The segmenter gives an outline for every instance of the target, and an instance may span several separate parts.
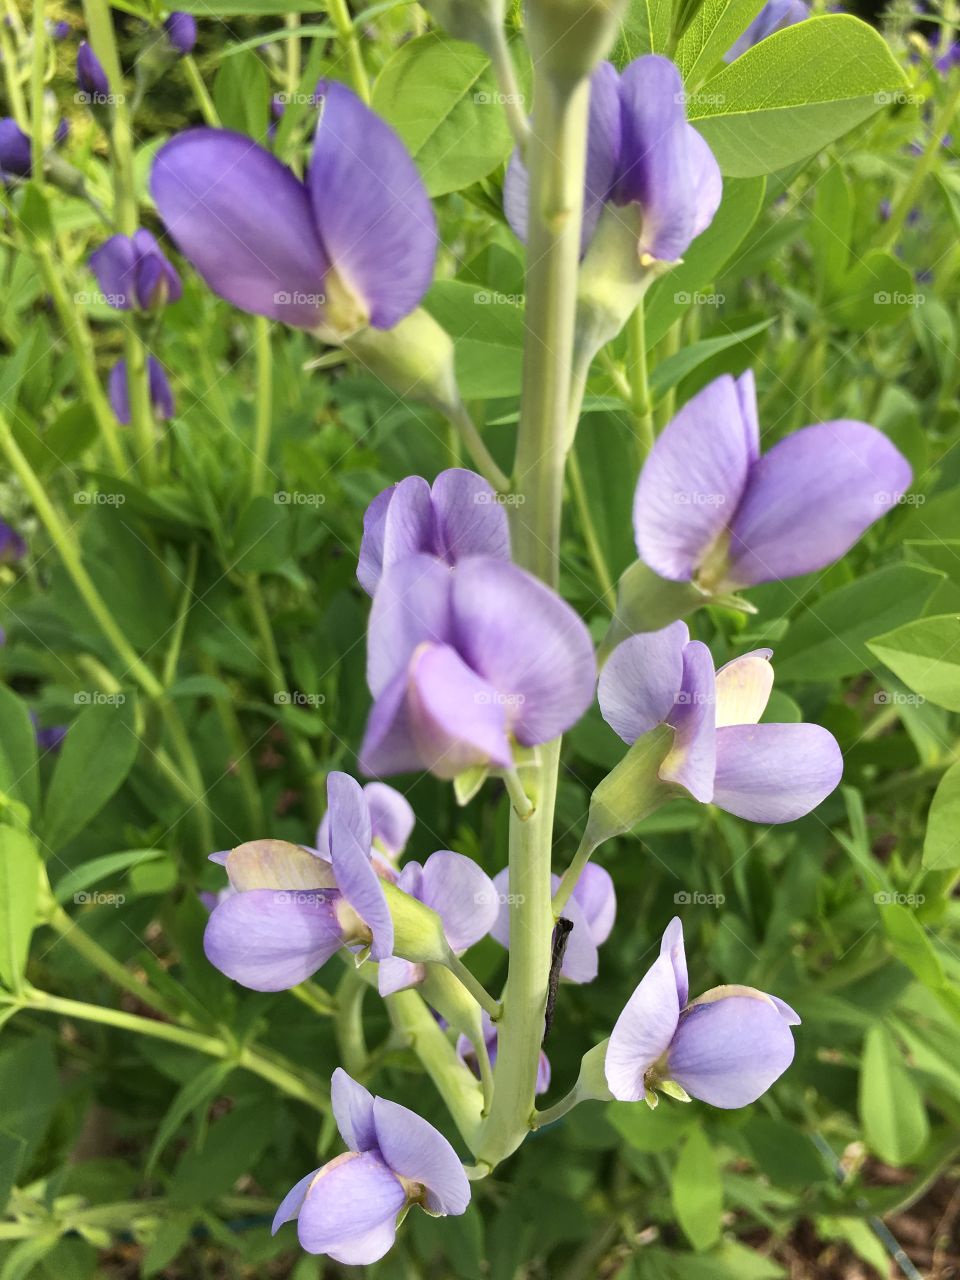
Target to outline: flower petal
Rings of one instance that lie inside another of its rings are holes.
[[[370,814],[373,840],[381,845],[389,858],[395,859],[402,853],[415,825],[415,815],[412,807],[404,795],[391,786],[378,782],[372,782],[363,787]]]
[[[331,1080],[331,1106],[341,1138],[351,1151],[362,1152],[375,1148],[377,1143],[373,1109],[374,1097],[365,1087],[356,1081],[342,1068],[338,1067],[334,1070]]]
[[[750,821],[775,824],[792,821],[809,813],[838,786],[843,773],[843,758],[836,740],[826,729],[814,724],[763,724],[727,727],[717,730],[716,752],[717,762],[713,800],[720,808]]]
[[[426,969],[424,965],[396,957],[386,957],[378,963],[378,992],[382,998],[417,985],[425,979]]]
[[[136,305],[134,270],[138,258],[132,239],[126,235],[116,234],[111,237],[90,256],[89,264],[109,305],[122,310],[130,310]]]
[[[358,559],[357,576],[362,588],[372,597],[382,576],[385,533],[387,512],[392,501],[396,486],[392,485],[379,493],[368,506],[363,516],[363,531]]]
[[[360,769],[365,775],[381,777],[401,773],[420,771],[422,767],[419,748],[413,734],[408,697],[408,679],[406,671],[401,671],[377,698],[370,713],[359,755]]]
[[[329,865],[303,847],[283,840],[265,839],[246,842],[229,851],[223,863],[234,890],[245,891],[261,889],[300,890],[335,889],[336,881]]]
[[[295,1184],[283,1199],[278,1207],[271,1226],[271,1234],[275,1235],[281,1226],[287,1222],[297,1218],[307,1191],[320,1170],[316,1169],[306,1175]]]
[[[665,781],[678,783],[703,804],[713,800],[717,755],[715,719],[715,675],[712,656],[707,646],[697,641],[691,641],[683,651],[684,672],[682,687],[668,721],[676,730],[674,744],[659,768],[659,776]]]
[[[732,519],[746,487],[752,455],[750,426],[745,423],[738,389],[732,378],[725,374],[698,392],[674,417],[655,442],[638,480],[633,509],[634,528],[639,557],[661,577],[679,581],[691,580],[699,564]]]
[[[669,956],[661,954],[638,985],[620,1015],[611,1034],[605,1060],[605,1075],[609,1089],[615,1098],[626,1101],[638,1101],[645,1096],[644,1074],[668,1049],[675,1033],[680,1013],[674,969]]]
[[[430,855],[423,866],[418,898],[437,912],[441,919],[446,937],[454,951],[461,952],[474,945],[489,932],[499,912],[497,892],[488,875],[470,858],[452,851],[440,850]]]
[[[348,1265],[367,1265],[381,1258],[393,1244],[397,1216],[406,1202],[406,1194],[400,1181],[378,1154],[368,1151],[360,1154],[348,1153],[323,1167],[306,1194],[298,1219],[298,1235],[301,1246],[310,1253],[323,1253]]]
[[[509,527],[505,508],[488,482],[477,474],[462,468],[451,468],[440,473],[432,485],[432,499],[436,517],[438,552],[452,566],[465,556],[480,555],[509,560],[511,553]]]
[[[392,954],[394,938],[393,922],[383,889],[383,884],[371,861],[372,832],[369,809],[360,784],[346,774],[334,770],[327,778],[330,852],[338,889],[372,932],[370,955],[376,961]]]
[[[368,625],[367,681],[376,698],[400,672],[406,672],[415,649],[422,643],[450,643],[452,639],[450,604],[452,576],[446,567],[431,555],[415,555],[393,566],[381,581],[375,595]]]
[[[554,592],[515,565],[489,557],[471,557],[463,561],[451,577],[451,600],[457,647],[467,663],[505,697],[508,719],[516,739],[525,746],[552,740],[576,722],[592,702],[596,671],[593,643],[581,617]]]
[[[384,528],[383,569],[387,569],[405,559],[420,553],[431,555],[437,554],[438,539],[436,519],[430,486],[421,476],[408,476],[394,487],[392,499],[387,510]]]
[[[204,950],[211,964],[231,979],[250,989],[263,992],[287,990],[312,976],[341,946],[342,936],[333,901],[321,891],[280,891],[264,889],[235,894],[220,901],[211,914],[204,933]]]
[[[496,688],[475,673],[450,645],[423,645],[413,658],[410,671],[408,698],[410,724],[423,766],[440,778],[452,778],[472,767],[490,764],[504,769],[512,764],[512,750],[506,734],[507,708]]]
[[[602,668],[598,685],[598,701],[603,718],[625,742],[630,744],[666,720],[674,709],[683,678],[683,651],[689,640],[689,632],[685,623],[678,621],[658,631],[633,636],[618,645]]]
[[[571,894],[580,906],[594,942],[598,947],[604,943],[612,930],[616,915],[617,902],[612,878],[604,868],[592,862],[585,866]]]
[[[470,1186],[460,1160],[450,1143],[434,1126],[409,1109],[378,1096],[374,1103],[374,1118],[379,1148],[389,1167],[401,1176],[421,1184],[426,1189],[425,1204],[431,1213],[457,1215],[465,1211],[470,1200]]]
[[[681,1018],[668,1058],[670,1076],[692,1096],[719,1108],[735,1108],[745,1106],[759,1098],[783,1073],[793,1060],[795,1048],[789,1025],[773,1002],[758,993],[757,997],[737,995],[694,1007]]]
[[[421,177],[399,136],[346,86],[333,81],[322,81],[316,88],[322,100],[307,180],[317,227],[330,261],[349,286],[357,289],[367,305],[372,326],[383,329],[391,328],[418,305],[432,281],[437,245],[436,218]]]
[[[227,130],[200,128],[180,133],[157,152],[149,184],[159,212],[173,240],[215,293],[244,310],[307,329],[315,328],[322,320],[321,298],[329,262],[316,232],[310,200],[304,185],[270,153],[244,136]]]
[[[821,569],[841,557],[878,518],[890,511],[910,485],[913,471],[901,453],[881,432],[862,422],[839,420],[801,429],[775,445],[754,467],[732,526],[727,582],[739,586],[798,576]]]
[[[669,957],[674,971],[679,1005],[681,1009],[687,1004],[689,993],[688,971],[685,953],[682,923],[679,917],[674,917],[669,923],[662,936],[660,954]]]
[[[767,648],[745,654],[725,664],[716,672],[716,722],[717,728],[758,723],[766,708],[773,685],[774,675],[769,659],[772,651]]]
[[[577,984],[588,984],[596,979],[599,967],[598,946],[585,915],[575,896],[571,895],[562,911],[562,917],[567,919],[573,926],[567,936],[566,945],[560,971],[562,977]],[[554,892],[560,880],[555,877]]]

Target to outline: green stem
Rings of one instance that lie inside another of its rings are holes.
[[[0,48],[4,71],[4,76],[9,104],[18,125],[23,131],[29,133],[31,127],[31,123],[21,85],[17,75],[17,51],[6,23],[0,20]]]
[[[43,173],[44,142],[43,131],[44,112],[43,105],[44,76],[46,52],[45,11],[45,0],[34,0],[33,9],[33,28],[32,32],[33,48],[31,70],[31,165],[32,173],[39,179]]]
[[[613,614],[616,607],[616,590],[596,528],[575,448],[572,448],[568,457],[568,477],[589,560],[597,577],[598,583],[606,608]]]
[[[508,492],[510,488],[510,479],[498,465],[483,440],[471,416],[465,408],[461,407],[455,413],[451,413],[450,421],[457,431],[474,464],[481,475],[499,492]]]
[[[270,340],[271,321],[259,316],[255,322],[256,372],[256,422],[251,474],[251,497],[262,494],[268,466],[272,421],[273,377],[272,354]]]
[[[502,1013],[502,1005],[492,997],[464,963],[452,953],[446,963],[446,967],[453,973],[468,992],[490,1016],[492,1021],[498,1021]]]
[[[363,1025],[363,1000],[368,987],[355,968],[347,967],[337,987],[335,1025],[337,1045],[339,1051],[340,1065],[353,1077],[360,1077],[366,1069],[368,1054]]]
[[[576,853],[564,873],[552,901],[552,908],[554,917],[559,918],[581,875],[590,858],[597,847],[597,843],[590,840],[585,837],[581,842]]]
[[[639,459],[642,464],[653,445],[655,437],[653,416],[649,385],[645,325],[645,299],[635,309],[627,328],[628,344],[628,373],[631,390],[631,404]]]
[[[554,1105],[546,1109],[536,1112],[531,1123],[531,1129],[539,1129],[560,1119],[576,1106],[581,1099],[576,1087]]]
[[[954,82],[931,129],[931,133],[924,151],[917,161],[910,178],[893,208],[889,220],[881,227],[877,240],[877,248],[887,248],[893,244],[900,233],[907,217],[916,204],[921,189],[938,156],[945,137],[950,131],[960,98],[960,77],[953,77]]]
[[[206,125],[214,128],[219,127],[221,123],[219,115],[201,75],[195,60],[191,54],[183,56],[182,65],[188,81]]]
[[[515,767],[504,770],[502,776],[515,814],[522,820],[528,819],[534,811],[534,806],[525,789],[517,769]]]
[[[288,94],[292,97],[297,93],[301,72],[301,52],[300,15],[296,13],[286,13],[285,18],[285,26],[290,34],[286,42],[286,82]]]
[[[370,89],[359,41],[354,23],[345,0],[327,0],[327,9],[346,54],[350,78],[353,88],[365,103],[370,102]]]
[[[502,97],[502,103],[509,127],[521,152],[525,151],[530,132],[530,127],[524,107],[524,99],[519,84],[502,23],[491,23],[489,42],[485,45]]]

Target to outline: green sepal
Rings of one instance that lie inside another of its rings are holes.
[[[678,1084],[674,1081],[667,1079],[663,1079],[658,1082],[656,1088],[661,1092],[672,1098],[681,1102],[688,1103],[691,1101],[690,1095]]]
[[[580,1070],[575,1087],[578,1102],[591,1100],[610,1101],[614,1098],[608,1088],[605,1075],[605,1060],[610,1038],[607,1038],[589,1050],[582,1056]]]
[[[449,956],[450,951],[439,915],[429,907],[385,880],[382,885],[392,917],[394,928],[394,955],[416,963],[444,964]]]
[[[454,421],[464,412],[455,375],[453,341],[444,329],[422,308],[417,308],[390,330],[366,328],[343,340],[343,347],[402,398],[409,398],[427,403]]]
[[[600,649],[601,662],[607,657],[619,643],[633,635],[660,630],[673,622],[688,616],[697,609],[711,602],[711,596],[693,582],[676,582],[660,578],[639,559],[628,568],[619,580],[615,613]]]
[[[658,770],[674,744],[674,731],[669,725],[659,725],[636,741],[616,767],[604,778],[592,795],[586,829],[580,848],[589,847],[591,851],[609,839],[625,834],[666,802],[685,793],[682,788],[661,780]]]
[[[457,775],[453,780],[454,794],[458,805],[465,806],[477,795],[490,774],[490,768],[486,766],[475,766]]]

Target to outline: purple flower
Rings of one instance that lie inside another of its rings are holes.
[[[361,750],[361,768],[369,775],[386,775],[425,768],[446,779],[475,766],[512,767],[514,741],[525,747],[547,742],[565,732],[592,702],[596,666],[591,639],[581,619],[558,595],[515,565],[485,555],[463,558],[453,573],[434,556],[418,554],[400,561],[385,574],[375,594],[369,622],[367,679],[375,700]]]
[[[810,16],[810,10],[806,0],[768,0],[756,17],[725,55],[725,61],[730,62],[764,39],[778,31],[801,22]]]
[[[491,1067],[495,1064],[497,1055],[498,1033],[487,1012],[482,1011],[482,1029]],[[479,1066],[475,1047],[466,1035],[462,1034],[458,1037],[456,1048],[457,1054],[480,1079]],[[545,1053],[541,1048],[534,1094],[540,1096],[548,1091],[551,1079],[551,1065]]]
[[[367,947],[374,961],[391,956],[394,943],[393,923],[379,871],[371,856],[373,837],[369,807],[359,784],[344,773],[332,772],[327,778],[330,856],[279,840],[252,841],[239,846],[228,853],[212,855],[213,860],[224,863],[234,894],[216,904],[204,933],[205,953],[212,964],[229,977],[254,991],[281,991],[296,985],[313,975],[342,945]]]
[[[56,725],[42,728],[38,714],[31,710],[29,714],[34,727],[37,745],[42,752],[58,752],[61,748],[69,727],[65,725]]]
[[[411,476],[381,492],[371,503],[365,513],[357,576],[363,589],[373,596],[385,569],[412,555],[423,553],[433,555],[451,567],[463,556],[485,555],[510,560],[510,537],[506,513],[488,482],[471,471],[457,468],[442,472],[431,486],[419,476]]]
[[[285,1223],[296,1218],[299,1242],[308,1253],[325,1254],[343,1265],[368,1266],[384,1256],[394,1243],[398,1220],[413,1204],[419,1204],[432,1216],[461,1215],[470,1202],[470,1184],[452,1146],[430,1123],[403,1106],[372,1095],[339,1067],[331,1079],[331,1103],[339,1132],[349,1150],[301,1179],[281,1202],[273,1222],[274,1233]]]
[[[436,223],[431,202],[410,156],[395,132],[343,84],[322,80],[317,89],[321,105],[308,177],[304,183],[265,149],[238,133],[205,128],[189,130],[160,149],[151,174],[151,191],[170,234],[214,292],[244,310],[341,339],[368,325],[388,330],[417,307],[432,279],[437,243]]]
[[[390,864],[394,864],[403,852],[415,824],[415,815],[408,801],[399,791],[381,782],[371,782],[363,787],[363,796],[370,812],[373,851],[375,856],[381,855]],[[317,830],[316,847],[321,856],[330,859],[329,831],[330,815],[329,809],[324,815]]]
[[[797,1014],[781,1000],[748,986],[719,986],[688,1003],[688,982],[681,921],[675,917],[664,931],[659,956],[643,978],[620,1015],[610,1037],[605,1060],[606,1083],[615,1098],[626,1101],[646,1100],[656,1106],[654,1090],[674,1084],[691,1097],[728,1110],[748,1105],[761,1096],[785,1071],[794,1058],[794,1042],[790,1027],[801,1022]]]
[[[79,44],[76,66],[77,79],[80,90],[88,102],[100,104],[108,99],[110,92],[110,86],[105,72],[100,62],[87,42],[83,41]]]
[[[582,252],[589,246],[606,203],[639,213],[637,254],[642,266],[653,260],[676,262],[692,241],[710,225],[720,201],[723,186],[718,164],[703,137],[687,122],[682,78],[674,63],[658,55],[647,55],[634,60],[619,75],[611,63],[601,63],[592,76],[582,241]],[[528,178],[518,154],[513,154],[504,185],[504,209],[511,226],[521,239],[526,239]]]
[[[159,422],[168,420],[175,415],[175,403],[166,373],[159,361],[151,355],[148,359],[148,374],[150,401],[155,419]],[[108,397],[118,422],[129,426],[131,415],[128,380],[125,361],[122,357],[115,364],[110,372],[108,384]]]
[[[561,914],[572,923],[559,975],[575,984],[591,983],[597,976],[599,962],[598,949],[609,937],[615,920],[617,903],[613,882],[608,872],[597,864],[587,863]],[[497,920],[489,932],[504,947],[509,947],[509,907],[507,901],[509,889],[509,870],[505,868],[493,880],[500,908]],[[555,874],[552,878],[552,892],[557,892],[561,878]]]
[[[48,21],[47,26],[47,30],[51,39],[57,42],[61,41],[69,37],[72,29],[69,23],[63,19],[58,21]]]
[[[197,38],[197,24],[195,18],[192,14],[176,11],[169,14],[162,25],[170,45],[178,54],[185,55],[190,53],[195,46]]]
[[[11,526],[4,521],[0,519],[0,566],[10,565],[23,558],[27,553],[27,544],[21,535]]]
[[[814,724],[759,723],[774,683],[769,649],[760,649],[737,658],[715,671],[709,648],[699,641],[690,641],[686,624],[679,621],[659,631],[631,637],[616,648],[601,673],[598,694],[602,716],[622,739],[630,744],[663,722],[675,729],[674,744],[658,769],[661,780],[682,787],[695,798],[757,823],[784,823],[806,815],[836,788],[842,775],[842,754],[830,732]]]
[[[155,310],[182,297],[182,286],[178,273],[166,258],[156,239],[150,231],[141,228],[130,237],[117,233],[90,256],[89,264],[109,305],[120,310]]]
[[[736,380],[725,374],[704,388],[679,411],[657,440],[641,472],[634,499],[634,528],[639,557],[662,578],[679,581],[696,580],[706,591],[719,593],[772,580],[794,577],[821,569],[843,555],[869,526],[892,507],[911,483],[912,470],[904,457],[884,435],[864,422],[835,420],[797,430],[760,457],[756,394],[751,371]]]
[[[12,117],[0,118],[0,180],[6,183],[16,178],[29,177],[31,170],[31,141]]]
[[[442,849],[430,855],[423,865],[416,861],[406,862],[399,874],[396,887],[434,910],[440,918],[447,941],[453,952],[459,955],[478,942],[491,930],[498,913],[497,891],[487,874],[467,856]],[[381,960],[378,972],[379,993],[384,996],[417,984],[427,976],[425,966],[395,956]]]

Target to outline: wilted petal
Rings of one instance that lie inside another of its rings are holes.
[[[582,619],[557,594],[517,566],[489,557],[471,557],[461,563],[456,573],[449,576],[452,584],[452,610],[459,649],[466,662],[504,697],[509,722],[517,740],[525,746],[551,741],[575,723],[592,702],[596,672],[593,643]]]
[[[836,740],[826,729],[814,724],[764,724],[728,727],[717,730],[716,750],[717,762],[713,801],[721,808],[747,820],[764,823],[785,823],[804,816],[824,800],[839,784],[843,769],[843,757]]]
[[[659,631],[632,636],[617,646],[602,669],[598,685],[598,701],[603,718],[625,742],[630,744],[668,718],[674,709],[683,678],[683,651],[689,640],[689,632],[685,623],[678,621]]]
[[[215,293],[244,310],[309,330],[322,321],[321,303],[328,260],[317,233],[308,192],[289,169],[247,137],[227,130],[199,128],[182,132],[158,151],[149,182],[157,208],[173,240]]]
[[[378,1154],[370,1151],[360,1154],[348,1153],[324,1166],[306,1194],[298,1219],[299,1244],[309,1253],[323,1253],[346,1265],[369,1265],[384,1255],[393,1244],[397,1216],[406,1202],[406,1194],[400,1181]]]
[[[307,180],[318,231],[329,259],[344,282],[360,294],[367,306],[372,326],[390,329],[417,306],[432,281],[437,242],[436,220],[431,202],[413,161],[397,134],[347,87],[330,80],[316,86],[322,100]]]
[[[706,386],[677,413],[658,438],[645,463],[638,482],[633,507],[634,528],[639,557],[661,577],[679,581],[691,580],[697,567],[733,517],[745,489],[753,454],[751,431],[742,414],[740,395],[733,379],[726,374]]]
[[[773,669],[769,661],[772,651],[768,649],[760,649],[741,656],[725,664],[716,672],[716,722],[717,728],[758,723],[767,705],[773,685]]]
[[[659,768],[659,776],[665,781],[678,783],[703,804],[714,798],[714,781],[717,757],[715,718],[715,675],[712,657],[707,646],[697,641],[691,641],[683,651],[684,670],[682,687],[668,722],[676,729],[674,744]]]
[[[420,900],[437,912],[441,919],[447,940],[454,951],[461,952],[472,946],[489,932],[499,912],[497,892],[490,878],[471,858],[451,851],[441,850],[430,855],[423,867],[418,896]]]
[[[687,1004],[689,989],[688,974],[683,935],[682,923],[679,917],[674,917],[667,926],[661,940],[661,956],[668,956],[673,967],[677,990],[678,1002],[681,1009]]]
[[[383,578],[375,594],[368,625],[367,681],[376,698],[400,672],[406,672],[415,649],[423,643],[443,644],[451,641],[450,597],[452,577],[448,569],[432,555],[416,555],[396,564]]]
[[[312,976],[341,946],[342,934],[333,902],[322,892],[255,890],[236,894],[219,902],[211,914],[204,933],[204,949],[211,964],[231,979],[250,989],[264,992],[287,990]]]
[[[730,560],[726,578],[732,585],[748,585],[806,574],[823,568],[843,556],[871,524],[892,509],[911,483],[911,466],[895,446],[880,432],[865,423],[841,420],[804,428],[778,443],[756,463],[731,527]]]
[[[604,943],[612,930],[616,915],[616,896],[612,878],[604,868],[592,862],[585,866],[573,890],[573,895],[582,911],[594,942],[598,947]]]
[[[379,961],[392,953],[394,938],[393,922],[383,889],[383,883],[371,861],[372,832],[369,811],[361,786],[350,776],[340,772],[331,772],[327,781],[330,852],[338,889],[371,931],[370,956]]]
[[[507,708],[495,687],[476,674],[449,645],[423,645],[411,662],[408,698],[410,724],[423,766],[440,777],[451,778],[474,766],[490,764],[503,768],[512,764],[512,752],[506,732]]]
[[[378,1096],[374,1103],[374,1117],[379,1149],[390,1168],[403,1177],[417,1182],[426,1189],[425,1204],[430,1213],[458,1215],[465,1211],[470,1200],[470,1187],[461,1163],[452,1146],[435,1127],[409,1109]]]
[[[432,501],[435,512],[438,552],[452,566],[465,556],[478,555],[508,560],[511,554],[509,529],[506,511],[489,483],[478,474],[462,468],[452,468],[439,473],[432,487]]]
[[[335,889],[336,882],[329,864],[302,847],[283,840],[265,839],[246,842],[229,851],[223,862],[233,888],[240,891],[263,889],[294,890]]]
[[[745,1106],[759,1098],[789,1066],[794,1056],[794,1041],[787,1022],[773,1002],[758,993],[758,997],[732,996],[692,1008],[682,1016],[668,1056],[669,1075],[692,1096],[719,1108],[735,1108]]]
[[[669,955],[660,955],[635,990],[619,1017],[611,1034],[605,1060],[605,1075],[609,1089],[616,1099],[636,1102],[645,1096],[644,1074],[668,1049],[676,1030],[680,1012],[674,968]]]
[[[375,1148],[377,1143],[373,1109],[374,1097],[368,1090],[355,1081],[343,1068],[337,1067],[331,1078],[331,1106],[341,1138],[351,1151],[361,1152]]]

